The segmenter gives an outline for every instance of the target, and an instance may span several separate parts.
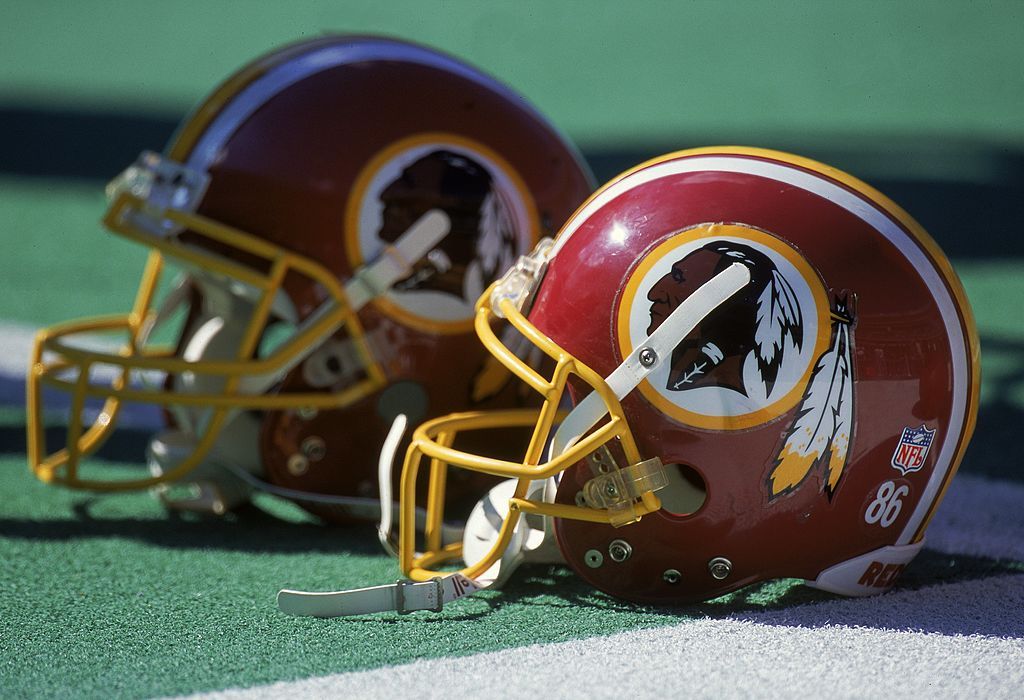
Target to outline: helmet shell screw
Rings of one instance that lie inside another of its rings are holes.
[[[611,542],[608,549],[609,555],[612,560],[620,563],[625,561],[631,557],[632,553],[632,548],[630,544],[624,540],[616,539]]]
[[[309,436],[303,440],[300,446],[303,455],[313,462],[320,461],[326,454],[326,444],[322,437],[316,436]]]
[[[641,349],[638,355],[639,362],[643,367],[648,368],[652,367],[658,360],[657,354],[650,348],[646,347]]]
[[[309,467],[309,461],[306,456],[296,453],[289,456],[286,467],[289,473],[295,476],[300,476],[306,473]]]
[[[708,568],[710,575],[717,580],[723,580],[731,574],[732,568],[732,564],[730,560],[724,557],[715,557],[709,561]]]

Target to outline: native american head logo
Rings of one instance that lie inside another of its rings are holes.
[[[753,357],[757,370],[755,380],[761,383],[761,392],[766,396],[771,394],[788,347],[794,346],[798,351],[804,343],[803,314],[793,288],[768,257],[751,246],[729,241],[714,241],[678,260],[648,294],[651,321],[647,332],[652,333],[677,306],[700,286],[734,262],[741,262],[750,269],[751,281],[747,288],[711,313],[672,353],[670,372],[665,387],[670,391],[684,391],[711,385],[749,395],[743,371],[748,358]]]
[[[853,393],[851,331],[854,313],[852,294],[830,295],[822,279],[798,251],[769,233],[734,224],[710,224],[677,234],[648,254],[627,285],[628,311],[620,311],[619,338],[629,337],[630,348],[643,341],[686,299],[733,262],[747,266],[751,279],[745,288],[710,312],[676,345],[669,361],[653,372],[639,390],[659,408],[684,424],[719,430],[742,429],[762,424],[786,414],[791,414],[766,482],[769,500],[795,490],[812,473],[822,471],[825,491],[831,498],[845,465],[852,432]]]
[[[483,146],[453,135],[427,134],[400,141],[374,158],[359,178],[349,205],[347,238],[349,253],[359,260],[373,259],[384,247],[397,241],[421,216],[435,208],[447,214],[451,229],[438,245],[414,265],[411,273],[393,285],[385,304],[433,330],[467,330],[476,300],[517,258],[532,247],[537,229],[533,205],[521,180],[499,156]]]
[[[510,205],[494,187],[493,179],[485,167],[471,157],[440,148],[423,155],[406,167],[379,195],[384,209],[378,237],[384,242],[393,243],[429,209],[440,209],[447,214],[451,223],[451,231],[408,277],[395,284],[397,291],[434,290],[453,295],[473,304],[486,287],[514,262],[517,251],[515,225]]]

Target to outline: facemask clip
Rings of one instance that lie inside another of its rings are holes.
[[[543,238],[528,255],[521,256],[512,268],[510,268],[495,286],[491,294],[491,308],[498,317],[505,318],[500,306],[501,301],[507,299],[522,313],[527,314],[532,303],[534,295],[545,272],[554,243],[551,238]]]
[[[165,211],[172,210],[194,212],[205,194],[210,180],[208,173],[197,171],[149,151],[144,151],[135,162],[111,181],[106,188],[106,195],[110,201],[114,201],[125,192],[146,203],[144,211],[132,210],[130,216],[137,227],[151,234],[163,237],[180,233],[182,226],[163,217]]]
[[[596,475],[584,484],[582,494],[586,506],[608,511],[614,528],[637,522],[640,518],[636,508],[636,501],[646,494],[664,488],[668,483],[667,473],[660,459],[655,457],[624,468],[619,468],[614,457],[604,444],[586,458]]]

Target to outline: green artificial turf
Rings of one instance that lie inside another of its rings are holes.
[[[453,604],[442,614],[382,615],[342,620],[293,619],[276,611],[275,596],[280,587],[327,590],[392,582],[398,575],[396,563],[381,552],[372,529],[319,526],[292,505],[266,497],[244,512],[219,519],[168,516],[149,494],[96,497],[55,489],[35,482],[19,457],[0,460],[0,490],[7,495],[0,520],[0,546],[6,570],[0,582],[0,635],[4,650],[0,664],[0,696],[60,696],[157,695],[220,687],[226,680],[243,685],[405,662],[416,658],[448,656],[672,623],[707,611],[724,613],[828,597],[782,581],[681,613],[652,610],[618,603],[587,588],[566,571],[546,567],[530,570],[504,593],[489,592]]]
[[[983,398],[976,436],[964,463],[963,472],[1020,482],[1018,434],[1024,421],[1024,328],[1017,308],[1024,297],[1024,259],[1018,239],[1024,81],[1020,81],[1023,11],[1021,3],[681,2],[422,2],[215,2],[135,3],[107,0],[85,3],[15,2],[4,8],[0,31],[0,321],[30,329],[79,316],[127,311],[145,259],[146,250],[102,231],[103,183],[145,148],[160,150],[174,123],[223,78],[273,46],[331,31],[382,32],[437,46],[476,64],[519,90],[585,150],[601,180],[664,150],[727,142],[786,148],[825,160],[879,185],[911,210],[952,252],[978,319],[983,345]],[[253,506],[218,520],[170,515],[147,493],[100,497],[46,486],[33,479],[25,464],[20,382],[0,376],[6,402],[0,408],[0,697],[147,697],[235,687],[588,636],[833,599],[788,580],[757,586],[700,606],[669,610],[627,605],[595,592],[562,567],[525,569],[503,592],[487,592],[454,603],[441,614],[382,615],[342,620],[291,619],[275,609],[278,588],[331,590],[394,582],[396,564],[379,550],[373,528],[326,528],[293,505],[262,495]],[[925,552],[907,570],[900,585],[910,588],[1022,570],[1020,563]],[[114,143],[120,150],[97,167]],[[21,357],[4,357],[10,369]]]
[[[98,497],[43,486],[30,476],[20,457],[0,459],[0,491],[6,495],[0,517],[0,548],[4,569],[0,585],[0,697],[67,697],[152,696],[272,682],[407,662],[419,658],[444,657],[676,623],[702,616],[718,617],[832,599],[830,595],[785,580],[756,586],[702,605],[674,610],[646,608],[618,602],[590,589],[565,569],[550,566],[527,569],[502,592],[487,592],[453,603],[442,613],[390,614],[331,620],[292,618],[277,612],[274,595],[281,586],[317,591],[389,583],[397,577],[396,563],[379,550],[372,528],[321,527],[293,506],[265,496],[243,512],[219,519],[169,516],[148,493]],[[949,557],[926,552],[909,570],[901,585],[912,587],[1024,569],[1020,564],[965,557]]]
[[[529,568],[502,592],[488,592],[453,603],[443,613],[387,614],[340,620],[297,619],[278,613],[274,600],[278,589],[333,590],[393,582],[398,576],[397,564],[380,551],[372,527],[325,527],[293,504],[260,495],[253,506],[221,519],[169,514],[147,493],[95,496],[43,485],[29,474],[22,451],[23,412],[11,407],[0,414],[0,441],[9,452],[0,460],[0,561],[0,697],[66,697],[151,696],[272,682],[407,662],[417,658],[450,656],[675,623],[707,615],[718,617],[831,599],[830,595],[785,580],[756,586],[703,605],[671,610],[628,605],[593,591],[564,568]],[[1024,298],[1023,265],[977,261],[958,265],[990,348],[984,353],[986,385],[978,434],[963,466],[964,472],[1024,481],[1016,465],[1000,456],[1019,428],[1024,398],[1020,391],[1020,368],[1024,363],[1020,327],[1014,325],[1008,300]],[[1022,570],[1020,563],[926,552],[908,569],[901,586],[914,587]],[[113,472],[124,465],[94,461],[95,467]],[[82,297],[73,302],[88,307],[100,299]]]
[[[75,184],[18,180],[0,177],[0,235],[12,243],[0,258],[0,280],[3,288],[0,294],[0,320],[38,327],[86,315],[129,312],[148,252],[140,245],[106,232],[100,223],[106,204],[102,183]]]

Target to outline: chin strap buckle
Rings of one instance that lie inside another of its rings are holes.
[[[436,577],[421,585],[407,579],[398,579],[395,583],[395,602],[396,612],[402,616],[420,610],[430,610],[434,612],[441,612],[444,604],[444,591],[441,577]],[[429,594],[422,596],[422,601],[417,596],[410,596],[409,604],[413,607],[407,607],[405,588],[427,584],[433,584],[435,588],[433,592],[434,600],[434,607],[420,607],[424,605],[429,605]]]

